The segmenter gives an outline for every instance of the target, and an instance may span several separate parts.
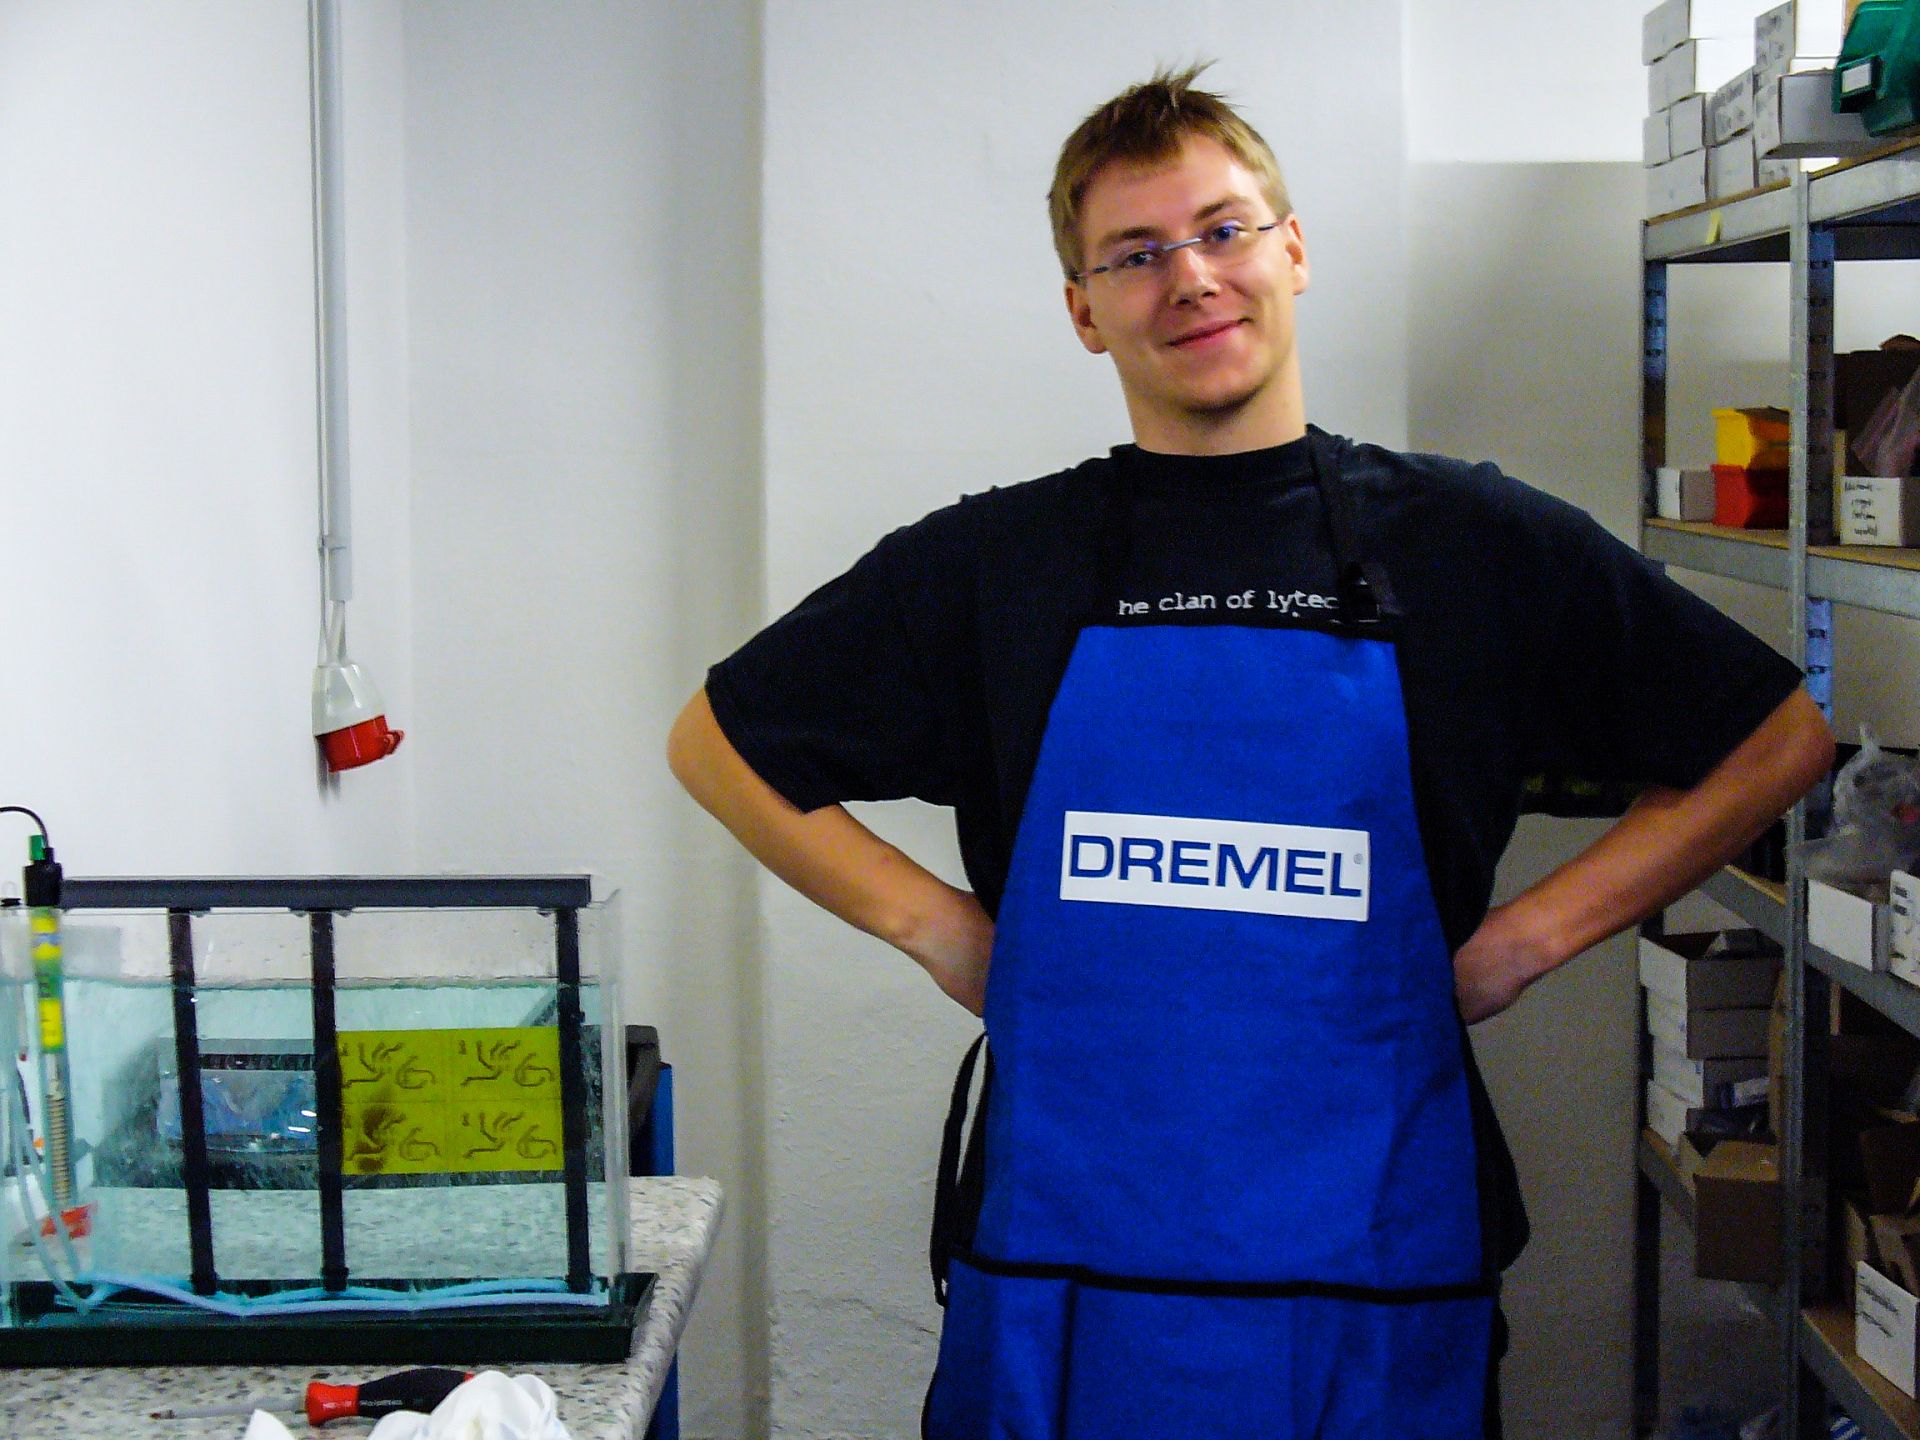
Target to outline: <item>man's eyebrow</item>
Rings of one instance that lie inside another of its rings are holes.
[[[1155,238],[1159,233],[1156,227],[1138,225],[1108,233],[1095,242],[1095,249],[1104,249],[1112,245],[1130,240]],[[1195,212],[1191,220],[1197,224],[1225,210],[1251,206],[1254,202],[1250,197],[1234,194],[1217,200]]]

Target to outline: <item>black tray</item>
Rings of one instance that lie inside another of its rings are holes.
[[[423,1315],[293,1316],[238,1320],[183,1304],[144,1296],[107,1304],[83,1317],[63,1307],[49,1282],[22,1282],[13,1288],[16,1324],[0,1329],[0,1366],[431,1364],[488,1364],[513,1361],[619,1363],[630,1355],[635,1328],[646,1314],[656,1276],[630,1272],[614,1279],[612,1303],[602,1309],[540,1305],[436,1310]],[[223,1291],[256,1296],[309,1286],[310,1282],[221,1281]],[[403,1282],[355,1282],[401,1286]]]

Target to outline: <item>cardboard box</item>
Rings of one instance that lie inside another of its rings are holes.
[[[1647,1026],[1650,1034],[1669,1049],[1695,1060],[1740,1056],[1764,1056],[1767,1051],[1769,1008],[1736,1008],[1693,1012],[1651,992],[1646,992]]]
[[[1890,878],[1889,923],[1889,972],[1909,983],[1920,985],[1920,878],[1903,871],[1894,871]]]
[[[1920,1123],[1908,1115],[1860,1130],[1857,1140],[1869,1210],[1876,1214],[1903,1214],[1910,1208],[1920,1181]]]
[[[1733,136],[1729,141],[1710,145],[1709,196],[1713,199],[1729,199],[1757,188],[1758,178],[1751,130]]]
[[[1669,1091],[1653,1079],[1645,1082],[1646,1127],[1660,1137],[1670,1148],[1677,1149],[1682,1138],[1697,1125],[1702,1112],[1700,1108],[1688,1106],[1685,1100]]]
[[[1851,435],[1860,434],[1890,391],[1905,387],[1920,366],[1920,343],[1904,335],[1890,338],[1877,349],[1836,354],[1834,377],[1835,426]],[[1839,473],[1869,474],[1863,459],[1836,444],[1837,459],[1844,455],[1848,465]]]
[[[1764,77],[1755,90],[1753,127],[1757,157],[1776,160],[1853,154],[1873,142],[1859,113],[1835,113],[1831,107],[1831,71],[1818,70]]]
[[[1840,544],[1907,547],[1920,544],[1920,479],[1848,475],[1841,482]]]
[[[1704,203],[1707,199],[1707,153],[1704,149],[1677,156],[1670,161],[1646,169],[1649,216],[1663,215]]]
[[[1831,0],[1811,0],[1807,3],[1788,2],[1765,11],[1755,19],[1753,28],[1755,64],[1757,69],[1779,74],[1796,58],[1838,56],[1844,35],[1842,9]]]
[[[1717,1145],[1701,1164],[1695,1178],[1696,1223],[1695,1272],[1703,1278],[1778,1284],[1782,1271],[1781,1184],[1775,1146],[1730,1139]]]
[[[1725,932],[1700,932],[1639,937],[1638,980],[1647,990],[1692,1011],[1769,1006],[1782,962],[1780,951],[1756,931],[1740,930]]]
[[[1660,518],[1699,522],[1712,522],[1715,509],[1715,483],[1711,468],[1683,469],[1672,467],[1660,467],[1656,474],[1656,513]]]
[[[1763,1099],[1768,1067],[1763,1056],[1748,1056],[1693,1060],[1657,1041],[1652,1047],[1651,1078],[1694,1108],[1724,1108]],[[1763,1087],[1757,1095],[1751,1087]]]
[[[1870,1217],[1870,1229],[1879,1258],[1881,1273],[1888,1274],[1910,1292],[1920,1293],[1920,1264],[1916,1264],[1916,1244],[1920,1242],[1920,1218],[1899,1215],[1875,1214]]]
[[[1854,1196],[1844,1196],[1841,1201],[1839,1223],[1842,1264],[1840,1274],[1841,1288],[1844,1304],[1851,1308],[1855,1302],[1855,1273],[1860,1263],[1875,1264],[1877,1257],[1871,1234],[1870,1217],[1862,1200]]]
[[[1712,37],[1745,38],[1753,11],[1744,0],[1666,0],[1646,13],[1643,18],[1643,63],[1651,64],[1691,38]]]
[[[1710,94],[1752,64],[1752,41],[1747,35],[1691,38],[1648,65],[1648,113],[1667,108],[1691,93]]]
[[[1671,158],[1669,112],[1659,111],[1645,117],[1643,121],[1643,165],[1650,166],[1662,163]]]
[[[1706,96],[1698,94],[1684,97],[1665,112],[1668,118],[1670,155],[1676,158],[1687,154],[1704,150],[1707,143]]]
[[[1866,970],[1883,972],[1888,969],[1890,957],[1890,918],[1887,906],[1821,881],[1808,881],[1808,940],[1836,958]]]
[[[1709,140],[1714,144],[1724,144],[1736,135],[1751,130],[1754,118],[1755,72],[1750,66],[1713,91],[1707,106]]]
[[[1920,1299],[1862,1261],[1855,1266],[1855,1327],[1856,1351],[1860,1359],[1887,1378],[1897,1388],[1909,1396],[1915,1396],[1916,1342],[1916,1313],[1920,1311]]]

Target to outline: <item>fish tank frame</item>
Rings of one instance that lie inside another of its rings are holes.
[[[598,979],[604,1016],[597,1036],[589,1033],[582,1006],[581,911],[596,907],[591,876],[75,878],[62,886],[60,912],[165,912],[172,1007],[172,1067],[177,1086],[179,1182],[185,1196],[190,1270],[178,1299],[145,1294],[131,1307],[75,1311],[52,1278],[23,1278],[13,1265],[0,1324],[0,1366],[190,1364],[612,1362],[626,1359],[657,1277],[626,1268],[627,1078],[613,1078],[627,1055],[610,965]],[[343,1090],[337,1018],[336,919],[357,910],[442,910],[531,910],[553,918],[553,980],[552,1024],[557,1040],[566,1275],[551,1280],[552,1298],[493,1294],[463,1304],[489,1282],[436,1278],[425,1293],[421,1276],[382,1280],[353,1274],[348,1247]],[[312,1015],[313,1148],[321,1262],[318,1276],[287,1280],[223,1278],[215,1264],[212,1192],[222,1187],[207,1134],[194,937],[195,919],[225,910],[289,912],[306,916]],[[595,1274],[589,1215],[589,1048],[597,1039],[605,1112],[599,1139],[612,1237],[610,1273]],[[345,1297],[351,1280],[357,1294],[389,1287],[397,1295],[433,1294],[434,1308],[384,1314],[328,1301]],[[253,1298],[269,1302],[258,1314],[225,1313],[202,1302],[213,1296],[233,1312]],[[315,1296],[314,1302],[273,1307],[280,1295]],[[0,1090],[24,1080],[0,1076]]]

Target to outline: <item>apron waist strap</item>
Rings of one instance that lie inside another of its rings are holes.
[[[980,1099],[971,1136],[963,1146],[973,1075],[987,1038],[984,1032],[971,1044],[959,1067],[944,1127],[936,1183],[929,1256],[936,1301],[945,1306],[950,1258],[971,1242],[984,1191],[983,1117],[993,1073],[992,1054],[987,1052]]]

